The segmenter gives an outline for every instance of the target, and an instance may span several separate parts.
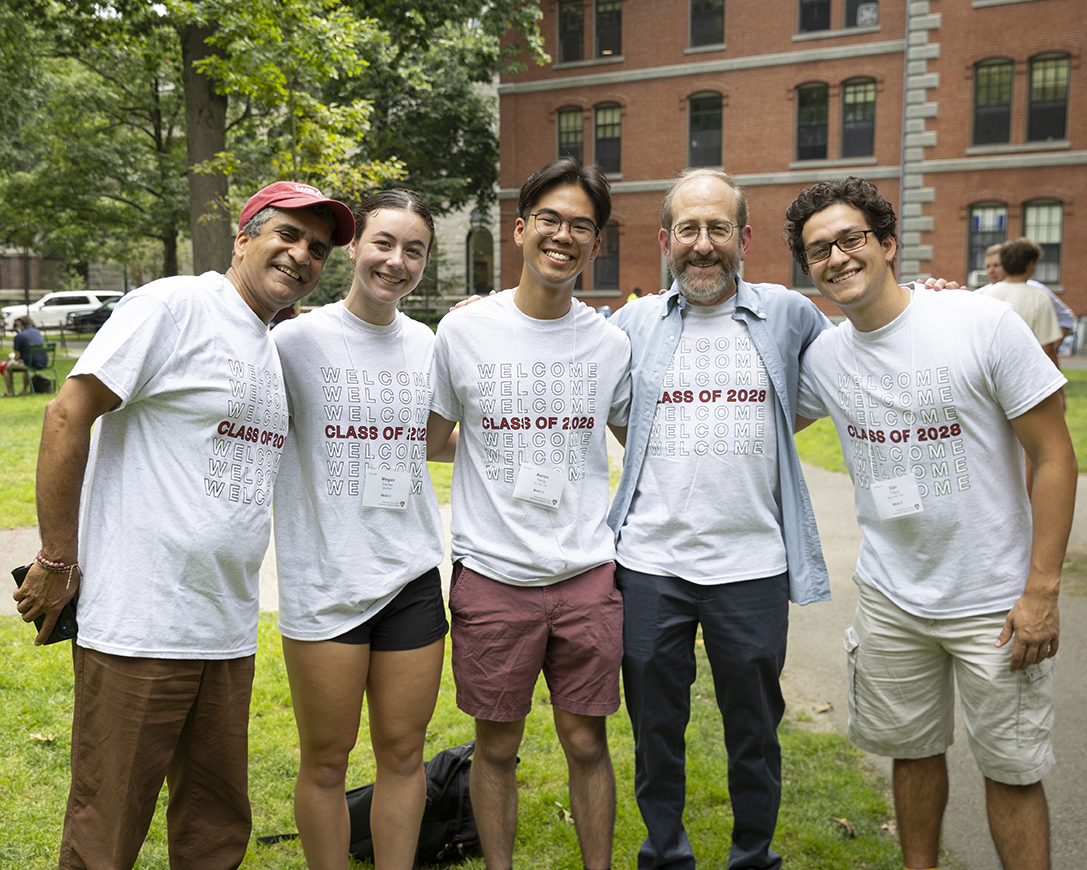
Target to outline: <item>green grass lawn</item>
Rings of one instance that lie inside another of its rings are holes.
[[[0,644],[6,662],[0,676],[0,816],[7,832],[18,828],[18,835],[0,836],[0,867],[43,868],[55,866],[67,787],[72,684],[69,648],[64,644],[36,649],[31,643],[32,630],[15,617],[0,617]],[[803,716],[788,714],[781,730],[783,753],[783,802],[775,844],[790,866],[812,870],[888,870],[902,866],[894,836],[887,832],[890,815],[885,790],[844,737],[807,731]],[[291,799],[298,760],[297,740],[274,614],[262,614],[256,679],[251,715],[250,780],[255,836],[294,830]],[[518,865],[545,868],[580,868],[574,829],[564,817],[568,806],[565,766],[547,710],[547,692],[541,681],[521,752]],[[727,788],[727,766],[708,668],[701,652],[688,735],[688,830],[703,866],[725,866],[731,817]],[[0,399],[4,438],[0,440],[0,526],[34,525],[33,475],[46,396]],[[644,833],[633,797],[633,742],[625,712],[620,711],[609,724],[619,799],[614,866],[632,867]],[[472,737],[472,722],[456,709],[448,663],[436,713],[428,733],[428,756]],[[833,426],[823,419],[797,437],[803,460],[834,471],[845,471]],[[1087,470],[1087,372],[1069,371],[1067,416],[1082,471]],[[305,867],[300,846],[295,842],[263,847],[253,843],[242,867],[274,870]],[[163,804],[162,800],[138,866],[142,870],[167,867]],[[373,780],[365,720],[347,784],[353,786]],[[430,464],[439,501],[448,502],[451,464]],[[57,368],[64,377],[74,361],[58,359]],[[467,861],[467,870],[484,870],[481,858]],[[618,469],[611,469],[612,488],[617,484]]]
[[[0,701],[5,728],[0,733],[0,819],[7,834],[0,839],[0,867],[39,870],[55,866],[68,784],[72,690],[70,650],[66,643],[37,649],[30,642],[31,630],[15,617],[0,617],[0,644],[6,664],[0,673]],[[901,866],[896,840],[886,829],[891,814],[884,794],[845,737],[807,732],[789,713],[781,729],[783,752],[783,802],[775,844],[789,866],[811,870],[892,870]],[[293,831],[292,791],[298,763],[297,737],[274,614],[262,614],[250,730],[250,791],[254,821],[254,837],[242,868],[273,870],[306,866],[297,841],[268,846],[256,844],[255,836]],[[581,867],[574,828],[564,817],[569,808],[565,763],[553,729],[546,687],[539,682],[520,754],[517,866],[574,870]],[[701,864],[708,867],[725,867],[732,819],[727,789],[727,765],[708,667],[701,646],[688,735],[688,829]],[[624,709],[609,720],[609,735],[617,782],[618,803],[613,867],[633,868],[644,832],[633,796],[633,739]],[[472,721],[456,709],[447,651],[446,669],[436,713],[428,732],[427,757],[473,737]],[[168,867],[165,838],[165,792],[137,866],[143,870]],[[348,776],[349,788],[371,781],[374,774],[365,717]],[[466,870],[483,870],[483,859],[470,859]],[[846,819],[853,830],[852,838],[836,819]]]

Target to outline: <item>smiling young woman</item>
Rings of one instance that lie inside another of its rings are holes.
[[[372,824],[378,870],[409,870],[413,864],[425,798],[422,749],[439,688],[447,624],[437,566],[443,557],[444,537],[436,499],[426,467],[426,425],[430,399],[429,374],[435,335],[397,310],[398,301],[419,285],[433,241],[433,219],[425,203],[411,191],[393,190],[371,196],[356,213],[356,231],[349,248],[355,272],[346,299],[280,325],[273,333],[281,358],[291,421],[276,487],[275,524],[280,597],[279,621],[300,742],[301,762],[295,790],[295,815],[309,868],[346,868],[350,825],[344,790],[349,754],[356,740],[365,699],[377,772]]]

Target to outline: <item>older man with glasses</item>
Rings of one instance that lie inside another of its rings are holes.
[[[638,857],[638,868],[695,868],[695,856],[682,822],[685,799],[685,732],[695,671],[694,649],[699,625],[711,666],[729,760],[729,788],[734,818],[729,870],[779,869],[782,858],[771,849],[781,795],[781,756],[776,731],[785,707],[778,679],[785,660],[789,599],[801,604],[830,599],[829,582],[792,435],[800,354],[830,324],[808,298],[777,285],[746,283],[738,274],[752,242],[746,200],[733,179],[721,170],[698,169],[682,174],[663,199],[659,242],[676,279],[668,293],[627,302],[610,320],[631,338],[633,387],[623,475],[608,521],[616,535],[616,578],[624,598],[624,689],[636,742],[636,794],[648,833]]]

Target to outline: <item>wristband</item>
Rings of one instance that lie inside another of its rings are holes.
[[[35,561],[46,570],[52,573],[61,574],[67,574],[66,585],[66,589],[70,587],[73,571],[80,571],[80,577],[82,574],[77,561],[67,565],[63,562],[54,562],[49,560],[44,557],[43,551],[39,550],[35,557]]]

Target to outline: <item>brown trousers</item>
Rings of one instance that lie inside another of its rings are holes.
[[[75,697],[71,752],[72,784],[66,811],[59,864],[61,870],[125,870],[134,866],[152,819],[164,779],[169,785],[167,820],[170,862],[172,870],[226,870],[240,866],[252,828],[247,789],[247,729],[255,656],[226,660],[179,660],[134,658],[111,655],[74,647]]]

